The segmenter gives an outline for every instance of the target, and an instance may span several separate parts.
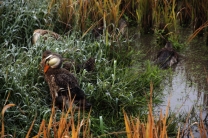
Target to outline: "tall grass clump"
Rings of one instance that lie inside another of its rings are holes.
[[[46,26],[50,24],[50,16],[45,17],[47,13],[46,6],[46,2],[38,1],[36,3],[33,1],[20,1],[10,0],[12,1],[8,1],[2,2],[1,7],[1,12],[0,16],[1,20],[0,33],[0,44],[4,43],[4,46],[8,47],[11,44],[15,44],[19,42],[26,44],[31,40],[26,38],[32,37],[31,36],[31,35],[34,30],[34,29],[41,28],[46,28]],[[35,4],[37,3],[43,3],[41,4]]]
[[[181,3],[180,2],[178,7],[180,8],[178,12],[179,22],[180,26],[184,27],[188,27],[191,23],[192,18],[192,14],[191,10],[192,8],[191,3],[187,0],[183,0]]]
[[[40,38],[40,43],[33,45],[30,42],[33,30],[37,28],[50,28],[53,24],[49,25],[48,22],[38,22],[37,26],[30,17],[24,16],[25,20],[16,20],[17,16],[11,16],[11,20],[6,18],[8,14],[18,12],[24,4],[15,2],[12,4],[20,4],[17,6],[4,5],[5,11],[0,15],[4,19],[3,24],[7,29],[3,28],[1,32],[6,35],[2,35],[1,48],[0,52],[1,56],[0,63],[1,68],[0,81],[1,81],[0,86],[1,100],[0,105],[2,110],[5,105],[12,104],[16,105],[8,110],[4,115],[4,131],[7,136],[11,135],[17,137],[24,137],[28,134],[30,136],[36,136],[39,132],[44,133],[43,129],[40,127],[49,127],[41,121],[45,119],[48,123],[52,113],[54,118],[58,119],[60,112],[59,110],[53,111],[51,100],[48,87],[44,80],[42,72],[39,66],[41,58],[42,52],[47,49],[60,54],[64,57],[81,64],[85,62],[88,58],[92,57],[96,59],[96,68],[94,72],[87,72],[85,69],[74,75],[78,78],[82,89],[83,89],[87,95],[87,99],[92,103],[93,107],[91,112],[90,121],[91,124],[90,129],[94,136],[98,136],[102,134],[120,130],[123,129],[124,125],[122,118],[122,108],[126,109],[126,111],[135,114],[139,113],[144,116],[147,111],[147,106],[145,106],[148,100],[148,93],[145,92],[149,89],[149,81],[159,82],[162,79],[156,74],[160,74],[159,69],[154,72],[150,69],[149,72],[144,73],[145,68],[148,67],[152,68],[151,64],[146,64],[146,66],[140,66],[142,69],[132,68],[130,67],[139,60],[136,60],[140,56],[139,51],[135,53],[132,46],[128,42],[123,40],[118,43],[112,42],[110,38],[108,41],[102,40],[92,41],[91,35],[86,34],[85,38],[79,39],[83,36],[80,32],[72,31],[69,36],[63,36],[63,39],[59,41],[48,39],[43,42]],[[9,26],[19,26],[24,28],[16,31],[9,29]],[[44,9],[40,10],[30,9],[33,10],[35,15],[46,10]],[[20,26],[28,21],[27,27]],[[33,12],[27,10],[28,16]],[[146,98],[141,94],[146,94]],[[26,4],[34,3],[31,1]],[[44,17],[48,18],[44,13]],[[22,7],[23,9],[28,7]],[[19,12],[24,14],[25,9],[24,12]]]
[[[76,42],[71,49],[80,49],[75,52],[68,49],[62,52],[64,56],[70,59],[74,59],[76,63],[78,59],[86,60],[91,56],[96,59],[96,72],[87,72],[84,70],[77,74],[77,75],[80,80],[82,87],[88,95],[88,100],[92,103],[93,107],[91,115],[92,119],[95,124],[92,125],[92,130],[96,135],[100,135],[104,132],[109,132],[116,131],[122,128],[123,124],[122,119],[122,106],[127,111],[137,115],[139,111],[141,115],[145,115],[147,107],[145,106],[148,100],[149,94],[145,92],[149,91],[149,82],[152,80],[157,88],[158,87],[162,78],[158,75],[162,73],[158,68],[154,67],[147,63],[143,66],[140,65],[141,70],[135,67],[131,68],[132,65],[128,65],[130,61],[125,62],[122,56],[118,56],[110,57],[108,55],[109,50],[107,46],[106,48],[105,42],[96,43],[98,42],[90,43],[86,41],[77,41],[75,37]],[[155,103],[159,103],[160,99],[161,93],[157,93],[154,100]],[[102,129],[98,129],[101,117],[104,125]],[[121,43],[121,46],[126,46],[126,43]],[[72,36],[68,40],[72,41]],[[94,132],[97,128],[98,130]],[[119,126],[121,127],[114,127]]]
[[[149,94],[145,92],[149,91],[149,81],[153,81],[156,86],[159,86],[161,79],[158,74],[160,74],[159,70],[153,68],[150,64],[146,64],[146,66],[141,66],[141,69],[137,68],[130,68],[130,65],[120,61],[120,56],[109,58],[107,53],[108,49],[103,41],[102,43],[88,41],[87,36],[85,40],[79,40],[77,33],[75,33],[69,37],[65,37],[64,41],[46,41],[32,46],[30,43],[27,47],[23,45],[14,45],[1,52],[2,57],[0,61],[2,66],[1,71],[2,75],[1,80],[3,85],[1,88],[1,100],[1,107],[5,106],[3,105],[12,103],[16,105],[15,107],[8,111],[5,117],[5,129],[8,135],[14,135],[18,137],[24,137],[31,126],[33,124],[30,135],[34,135],[38,133],[42,119],[48,120],[51,114],[51,110],[52,102],[50,97],[48,88],[43,78],[39,65],[42,53],[45,49],[49,49],[54,52],[60,53],[64,57],[79,63],[84,63],[88,58],[93,57],[96,59],[96,70],[93,72],[87,72],[85,69],[74,75],[79,79],[81,87],[87,95],[87,98],[93,105],[90,118],[91,122],[91,126],[90,128],[94,137],[106,133],[122,130],[124,126],[122,119],[122,107],[128,112],[134,114],[139,114],[144,117],[147,110],[146,104],[148,101]],[[54,116],[58,115],[60,111],[55,111]],[[159,103],[159,97],[157,97],[155,101]],[[146,72],[144,71],[146,67],[150,68]],[[159,93],[154,96],[159,96]]]
[[[195,0],[189,1],[183,0],[181,7],[178,13],[180,18],[180,25],[183,26],[192,26],[193,34],[191,34],[191,37],[187,40],[190,41],[195,37],[198,36],[205,36],[206,38],[206,44],[208,44],[207,26],[206,23],[208,19],[208,4],[206,0],[197,1]]]
[[[50,13],[54,13],[54,18],[58,19],[56,23],[55,21],[55,26],[57,30],[60,26],[64,32],[71,32],[71,30],[77,31],[81,31],[84,35],[89,32],[94,32],[94,36],[98,32],[102,34],[107,34],[102,36],[106,37],[110,34],[111,34],[113,38],[116,32],[117,28],[119,28],[119,21],[124,13],[124,9],[120,10],[121,0],[115,0],[117,1],[109,0],[89,1],[77,0],[79,1],[67,0],[61,0],[57,1],[51,0],[50,2],[49,0],[48,11]]]
[[[1,136],[26,137],[34,136],[37,137],[58,137],[65,136],[76,137],[81,136],[92,137],[96,137],[112,133],[106,137],[116,136],[117,134],[113,132],[125,131],[125,125],[128,123],[127,114],[134,116],[139,116],[139,120],[153,120],[151,117],[150,106],[155,106],[161,102],[162,92],[160,86],[161,81],[163,80],[165,71],[161,70],[156,66],[152,65],[150,61],[141,61],[142,57],[140,51],[135,50],[131,40],[126,37],[120,37],[118,32],[119,22],[122,17],[126,17],[125,11],[132,7],[145,5],[149,9],[153,4],[149,4],[144,1],[138,2],[138,1],[102,0],[94,1],[80,0],[76,1],[70,0],[66,0],[37,1],[34,0],[30,1],[9,1],[1,3],[1,10],[0,14],[2,21],[0,40],[0,99],[1,97],[0,106],[2,110],[1,121],[3,123]],[[95,58],[95,69],[91,71],[81,68],[79,72],[73,72],[79,81],[81,89],[85,91],[88,100],[92,105],[92,109],[83,113],[80,111],[76,112],[70,107],[67,113],[55,109],[51,100],[49,89],[43,77],[43,73],[39,65],[43,50],[50,50],[61,55],[65,58],[82,66],[90,58]],[[44,41],[41,37],[39,43],[32,45],[30,41],[34,30],[38,28],[54,30],[62,35],[62,40],[53,40],[49,38]],[[175,31],[175,2],[174,0],[169,3],[159,10],[164,16],[165,26],[169,29]],[[144,21],[143,26],[147,22],[157,21],[159,23],[159,12],[154,14],[158,16],[154,18],[145,8],[143,12],[138,10],[138,20]],[[101,37],[95,39],[89,31],[101,27]],[[150,82],[155,86],[154,93],[151,86],[149,86]],[[121,133],[124,138],[126,133]],[[150,97],[153,98],[150,105]],[[128,11],[130,14],[135,12]],[[150,116],[147,116],[148,112]]]
[[[48,120],[43,119],[41,122],[38,133],[34,136],[35,138],[42,137],[46,138],[49,137],[59,138],[60,137],[68,137],[77,138],[81,136],[86,137],[91,137],[90,128],[90,113],[85,117],[84,111],[78,110],[78,113],[76,113],[74,108],[73,107],[73,101],[74,100],[70,101],[70,106],[67,111],[68,112],[61,112],[59,115],[59,117],[55,117],[57,116],[54,105],[51,109],[51,112],[50,119]],[[30,131],[29,130],[26,137],[30,135]],[[33,124],[32,124],[30,128],[30,130],[32,130]],[[82,113],[83,111],[83,115]]]
[[[86,35],[84,39],[79,39],[82,35],[78,32],[74,32],[69,36],[64,36],[62,41],[52,41],[49,39],[45,41],[41,41],[35,45],[22,43],[21,39],[18,39],[18,42],[14,44],[9,43],[7,46],[1,47],[1,52],[2,58],[0,59],[1,71],[1,83],[2,87],[0,88],[1,96],[1,109],[7,104],[15,104],[16,106],[7,111],[4,117],[5,135],[10,135],[18,137],[25,137],[30,130],[29,136],[36,136],[40,131],[42,135],[41,127],[44,127],[42,120],[49,120],[52,113],[52,102],[50,96],[48,87],[43,78],[42,72],[39,66],[42,52],[47,49],[60,54],[64,57],[79,63],[84,63],[88,58],[92,57],[96,59],[96,68],[94,72],[87,72],[85,69],[74,75],[78,78],[82,89],[87,93],[87,98],[93,105],[90,118],[90,129],[93,136],[98,136],[105,133],[122,130],[124,127],[122,109],[123,108],[128,112],[134,114],[141,114],[145,119],[145,114],[147,111],[147,106],[145,106],[148,101],[149,96],[147,92],[149,88],[149,81],[151,80],[158,85],[161,79],[158,74],[160,74],[159,70],[154,70],[150,64],[143,66],[138,63],[137,65],[141,68],[131,68],[132,64],[128,64],[135,61],[130,58],[136,53],[122,53],[130,56],[126,62],[122,56],[123,55],[109,56],[110,49],[106,45],[105,41],[90,41],[90,35]],[[121,41],[119,45],[121,47],[131,47],[126,43]],[[56,110],[53,116],[58,118],[60,111]],[[147,67],[151,68],[147,72],[143,72]],[[160,96],[159,92],[156,96]],[[28,41],[31,36],[28,36]],[[116,54],[116,49],[113,53]],[[48,127],[45,123],[45,128]],[[139,54],[135,56],[139,57]]]
[[[156,119],[158,119],[157,122],[155,122],[156,120],[152,111],[152,103],[153,86],[151,83],[150,88],[151,86],[150,93],[150,100],[148,106],[149,110],[148,114],[147,121],[141,122],[142,121],[138,118],[133,118],[131,115],[130,119],[124,110],[124,117],[126,132],[127,138],[137,137],[138,138],[147,137],[151,138],[156,137],[164,138],[162,137],[168,137],[167,128],[168,124],[167,120],[168,118],[168,114],[169,104],[167,107],[165,115],[161,114],[163,113],[161,112],[159,117]]]
[[[0,102],[1,109],[7,104],[13,104],[17,105],[12,109],[14,110],[9,110],[4,118],[5,120],[5,129],[6,134],[14,135],[17,137],[24,137],[33,120],[37,114],[41,117],[43,117],[45,112],[51,107],[47,104],[50,99],[47,96],[47,90],[45,85],[44,87],[43,79],[39,73],[39,69],[38,65],[40,61],[38,56],[41,56],[35,49],[31,50],[28,49],[23,46],[17,45],[13,45],[12,47],[7,49],[1,50],[2,57],[0,63],[2,65],[1,70],[1,84],[2,86],[0,90],[1,95],[1,104]],[[35,126],[36,130],[38,127],[36,124]]]
[[[137,17],[137,21],[140,25],[141,26],[140,29],[141,29],[140,31],[146,34],[152,32],[153,32],[153,13],[152,9],[153,5],[152,7],[153,3],[152,0],[140,0],[140,2],[139,0],[137,4],[138,6],[136,12]]]
[[[74,0],[60,0],[58,1],[52,0],[50,1],[49,2],[48,9],[48,13],[56,13],[52,15],[56,16],[54,18],[54,19],[58,18],[60,20],[54,20],[57,21],[53,23],[57,26],[53,26],[55,27],[60,27],[66,32],[72,29],[72,25],[74,29],[75,27],[76,29],[76,23],[78,23],[78,13],[78,3],[73,1]],[[57,24],[59,23],[60,25]],[[82,6],[81,4],[80,6]],[[76,12],[77,14],[75,14]]]
[[[207,137],[207,132],[205,124],[206,124],[206,116],[204,120],[203,121],[202,112],[201,112],[198,117],[193,111],[192,109],[186,116],[184,116],[179,113],[173,113],[169,112],[170,105],[170,101],[168,101],[168,105],[166,107],[165,113],[163,113],[161,109],[158,115],[154,114],[153,110],[153,106],[152,97],[154,92],[153,91],[153,86],[150,82],[150,99],[148,105],[148,116],[145,120],[141,120],[140,117],[136,117],[131,115],[128,115],[125,111],[124,109],[123,113],[124,115],[125,129],[126,137],[129,138],[136,138],[134,137],[141,138],[147,137],[150,138],[158,137],[162,138],[175,137],[179,138],[184,137],[203,137],[203,138]],[[193,128],[198,131],[197,136],[195,133],[193,129]],[[195,116],[195,123],[192,117],[190,116]],[[183,116],[183,119],[180,118]]]
[[[177,1],[175,0],[168,1],[162,0],[158,1],[155,1],[153,5],[153,16],[155,23],[155,33],[157,37],[157,43],[160,45],[164,46],[167,41],[173,41],[177,42],[178,40],[178,36],[179,36],[178,32],[177,17],[178,16],[176,12],[177,8]]]

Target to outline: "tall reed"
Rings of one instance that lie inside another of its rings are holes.
[[[42,121],[39,127],[39,131],[38,131],[37,135],[33,136],[33,138],[37,138],[41,137],[45,138],[52,137],[56,138],[67,137],[77,138],[81,136],[86,137],[91,137],[90,128],[90,112],[89,112],[87,117],[85,117],[85,112],[80,110],[80,108],[76,113],[77,108],[73,108],[73,100],[68,104],[70,105],[67,111],[66,112],[62,111],[62,112],[59,119],[55,116],[57,115],[56,110],[54,106],[51,108],[51,113],[50,118],[48,122],[44,119]],[[33,125],[34,124],[32,124],[28,133],[26,137],[29,137],[30,131],[32,129]],[[81,113],[81,112],[83,112],[82,116]]]
[[[193,18],[193,31],[194,31],[201,27],[208,19],[208,1],[204,0],[198,0],[200,1],[194,0],[191,1],[192,6]],[[200,35],[202,36],[204,31],[202,30],[197,34]]]
[[[142,30],[140,31],[146,34],[150,32],[153,32],[153,12],[152,8],[153,2],[152,0],[137,0],[137,4],[138,6],[136,12],[137,18],[137,22],[141,25],[140,29]]]
[[[89,28],[97,26],[100,27],[104,27],[104,31],[107,27],[112,27],[112,26],[116,28],[118,24],[118,22],[122,15],[119,8],[121,3],[121,0],[115,0],[117,1],[111,0],[106,0],[90,1],[84,0],[86,1],[80,0],[76,1],[70,0],[61,0],[55,1],[57,0],[52,0],[49,2],[48,9],[48,13],[52,12],[53,7],[56,5],[58,8],[57,16],[59,20],[59,23],[65,26],[65,30],[68,31],[72,29],[78,30],[84,32],[88,30]]]
[[[198,128],[199,132],[200,133],[198,133],[201,138],[206,138],[207,136],[206,125],[205,127],[204,121],[202,117],[202,113],[200,113],[199,121],[193,123],[189,125],[186,124],[188,124],[189,114],[184,125],[180,127],[179,125],[177,124],[181,122],[174,123],[175,117],[177,116],[169,116],[170,101],[169,101],[164,115],[161,110],[159,116],[154,115],[152,105],[153,104],[151,98],[153,94],[153,86],[154,85],[150,84],[150,101],[148,105],[149,109],[147,121],[142,122],[139,117],[128,116],[126,112],[124,111],[123,110],[126,133],[126,137],[129,138],[146,138],[144,137],[151,138],[156,138],[154,137],[165,138],[171,137],[173,136],[178,138],[185,137],[190,137],[194,138],[194,136],[192,128],[194,126]]]
[[[131,117],[130,116],[130,120],[128,116],[124,111],[124,116],[125,126],[126,128],[127,138],[142,138],[146,137],[150,138],[157,137],[164,138],[168,137],[167,130],[167,121],[169,105],[167,106],[165,115],[163,116],[162,112],[161,112],[157,122],[159,123],[155,123],[156,120],[153,114],[152,104],[153,86],[151,83],[150,88],[150,101],[148,107],[149,107],[149,111],[147,120],[146,124],[145,122],[143,123],[140,121],[139,117],[134,119]]]
[[[5,134],[5,127],[4,123],[5,119],[4,121],[4,115],[7,109],[11,107],[15,106],[15,104],[8,104],[4,106],[1,112],[1,131],[0,136],[3,137],[7,137],[7,134]]]
[[[158,44],[164,46],[166,42],[170,40],[175,41],[177,42],[178,38],[177,21],[177,17],[178,15],[176,13],[176,4],[177,6],[176,0],[172,0],[168,1],[164,0],[160,0],[158,1],[154,1],[153,6],[153,18],[155,26],[155,32],[158,37]]]
[[[188,0],[184,0],[180,3],[178,3],[179,5],[178,7],[180,8],[177,14],[178,14],[178,17],[180,22],[180,26],[184,27],[188,27],[191,23],[192,17],[192,11],[191,13],[192,8],[191,4]]]
[[[208,27],[208,21],[207,21],[203,24],[200,27],[193,32],[194,33],[189,36],[189,38],[187,40],[188,43],[191,41],[204,29],[206,29]],[[207,33],[207,32],[206,32]],[[207,35],[207,34],[206,35]]]

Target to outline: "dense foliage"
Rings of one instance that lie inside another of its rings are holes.
[[[35,122],[31,135],[37,134],[42,119],[49,119],[51,111],[51,100],[48,87],[43,78],[43,74],[39,65],[42,52],[47,49],[60,54],[64,57],[80,63],[82,63],[92,56],[96,59],[96,70],[92,72],[88,72],[82,69],[80,73],[75,74],[79,81],[82,88],[88,96],[89,101],[93,104],[91,115],[91,130],[93,135],[99,135],[103,133],[124,130],[123,116],[122,109],[124,108],[128,112],[135,115],[139,113],[142,117],[147,111],[147,106],[149,98],[149,87],[151,80],[155,87],[159,86],[161,80],[159,68],[154,67],[148,62],[141,64],[139,59],[142,55],[139,51],[135,51],[131,41],[126,38],[121,38],[117,41],[113,42],[110,37],[108,41],[101,39],[94,39],[89,32],[82,40],[81,33],[74,31],[67,35],[62,35],[63,38],[59,41],[49,39],[34,45],[31,44],[32,31],[38,28],[48,28],[48,24],[54,24],[51,20],[55,15],[48,15],[47,10],[47,3],[45,2],[38,6],[35,1],[21,2],[11,1],[1,4],[1,41],[1,57],[0,61],[1,71],[0,95],[1,99],[0,105],[1,109],[7,104],[12,103],[16,104],[5,113],[5,133],[13,135],[17,137],[24,137],[27,133],[32,122],[36,117]],[[155,93],[154,100],[158,103],[160,93]],[[99,118],[103,117],[103,126],[102,131]],[[61,113],[57,111],[57,114]]]
[[[0,120],[5,122],[5,134],[17,137],[25,137],[34,119],[34,124],[30,135],[33,136],[37,134],[42,120],[48,121],[52,112],[52,103],[47,84],[44,80],[42,71],[39,65],[42,52],[47,49],[60,54],[64,57],[81,64],[91,57],[95,58],[96,64],[96,69],[91,72],[83,70],[75,74],[79,81],[82,88],[87,95],[87,99],[93,104],[90,115],[91,124],[90,129],[93,136],[97,136],[116,131],[124,131],[123,109],[129,114],[137,116],[145,120],[148,109],[148,105],[150,97],[150,84],[152,83],[154,87],[153,98],[153,105],[159,104],[161,101],[160,83],[163,78],[164,72],[150,62],[141,60],[143,56],[141,52],[135,47],[133,34],[127,32],[122,37],[118,30],[119,26],[118,23],[121,16],[134,25],[141,21],[143,17],[139,17],[140,14],[146,14],[138,9],[131,12],[139,3],[136,2],[134,6],[129,7],[133,2],[126,1],[114,3],[105,0],[87,4],[85,0],[79,3],[73,3],[69,0],[67,4],[71,4],[74,10],[62,8],[65,4],[63,0],[57,1],[28,0],[20,1],[10,0],[5,2],[0,1],[0,18],[1,22],[0,31],[0,99],[0,110],[6,105],[12,103],[16,105],[6,111],[3,119],[3,113]],[[32,35],[34,30],[39,28],[52,30],[59,33],[63,38],[57,41],[50,38],[45,41],[42,40],[33,46],[31,42]],[[93,29],[103,24],[103,30],[100,38],[94,38]],[[61,111],[57,110],[55,114],[57,118],[60,116]],[[144,31],[152,30],[150,27]],[[108,10],[102,11],[103,7]],[[171,39],[175,39],[174,35]],[[84,112],[88,115],[88,111]]]

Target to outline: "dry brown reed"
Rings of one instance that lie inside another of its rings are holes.
[[[192,41],[197,35],[199,32],[200,34],[200,30],[201,32],[204,28],[208,27],[208,21],[207,21],[197,29],[195,30],[193,34],[191,34],[187,40],[188,43]]]
[[[51,0],[48,6],[48,12],[50,13],[54,5],[57,4],[58,6],[58,14],[59,22],[62,23],[66,30],[68,30],[76,28],[76,27],[83,32],[87,32],[89,28],[92,28],[92,26],[96,26],[100,27],[101,25],[105,30],[106,25],[107,27],[112,25],[116,27],[117,27],[119,19],[120,19],[124,11],[120,11],[119,6],[120,8],[121,0],[100,0],[96,1],[80,0],[75,1],[71,0]]]
[[[208,1],[206,0],[192,0],[191,2],[192,6],[193,18],[193,29],[194,31],[201,27],[208,19],[208,14],[207,16],[208,10],[207,11],[208,7]],[[201,31],[197,34],[203,35],[203,31]]]
[[[157,30],[160,23],[164,24],[171,33],[165,34],[167,35],[162,38],[169,39],[176,41],[178,40],[178,23],[177,19],[179,19],[181,25],[188,25],[192,21],[194,31],[200,31],[196,34],[201,34],[203,29],[200,28],[207,20],[207,10],[208,0],[200,0],[200,2],[195,0],[189,1],[185,0],[181,1],[173,0],[160,0],[156,1],[148,0],[122,0],[124,1],[118,0],[76,0],[78,1],[70,0],[49,0],[48,13],[52,12],[54,5],[57,5],[57,15],[59,23],[63,25],[65,33],[72,29],[78,30],[83,32],[83,37],[91,30],[101,27],[104,29],[102,33],[105,39],[107,37],[107,33],[111,32],[110,34],[114,33],[116,28],[118,28],[119,21],[123,15],[128,15],[129,17],[126,17],[130,20],[136,20],[140,27],[140,31],[146,33],[153,32],[154,26],[155,25]],[[132,19],[129,18],[133,17]],[[207,40],[208,43],[208,37]]]
[[[136,118],[130,117],[129,119],[128,115],[127,115],[124,110],[123,114],[124,112],[124,118],[126,130],[127,136],[129,138],[146,138],[146,137],[150,138],[154,138],[158,137],[163,138],[167,138],[167,124],[166,119],[167,121],[169,105],[167,106],[165,115],[162,114],[162,110],[160,113],[159,119],[156,124],[155,122],[155,118],[153,114],[152,105],[152,98],[151,98],[150,99],[149,107],[149,111],[147,121],[146,123],[142,123],[139,118],[140,117]],[[153,86],[151,83],[150,88],[150,98],[152,96],[153,89]]]
[[[151,97],[153,93],[153,86],[151,83],[150,88],[150,94],[149,111],[147,121],[143,123],[143,122],[140,121],[139,117],[135,118],[134,119],[131,115],[130,118],[125,111],[123,111],[127,138],[168,138],[168,126],[172,123],[175,118],[171,118],[171,121],[166,122],[169,116],[169,112],[170,102],[168,102],[164,116],[161,110],[160,113],[159,117],[153,115],[152,103],[152,99]],[[190,135],[189,136],[192,138],[194,138],[194,135],[191,128],[193,125],[197,125],[197,129],[198,127],[200,137],[205,138],[207,137],[206,125],[205,127],[202,117],[202,112],[200,115],[200,119],[199,123],[197,122],[194,123],[189,125],[187,124],[190,113],[189,112],[188,118],[187,116],[186,122],[183,127],[181,131],[181,129],[182,128],[178,127],[178,132],[176,137],[178,138],[186,136]],[[155,119],[158,118],[158,120]]]
[[[47,122],[44,118],[40,124],[38,133],[32,138],[37,138],[41,137],[46,138],[50,137],[59,138],[77,138],[81,136],[85,138],[92,137],[92,135],[90,132],[90,111],[87,117],[84,117],[84,109],[82,117],[80,107],[78,113],[74,107],[71,101],[68,109],[65,113],[63,110],[59,118],[56,117],[56,109],[54,105],[51,109],[51,114],[49,119]],[[174,119],[173,117],[170,122],[166,122],[169,116],[169,112],[170,102],[167,106],[164,116],[161,110],[159,116],[155,116],[153,113],[152,101],[153,89],[153,85],[151,82],[150,87],[150,101],[148,106],[149,108],[149,112],[147,116],[147,121],[141,122],[139,117],[128,116],[126,112],[123,110],[124,119],[125,127],[125,131],[115,132],[110,133],[102,135],[99,137],[114,135],[122,135],[126,133],[127,138],[168,138],[168,127]],[[202,119],[202,114],[200,114],[200,121],[192,124],[187,127],[188,117],[184,126],[182,129],[178,128],[178,132],[176,137],[179,138],[185,135],[189,135],[193,138],[194,135],[190,126],[197,125],[199,133],[202,138],[207,136],[206,127]],[[1,137],[6,137],[5,133],[4,124],[4,114],[7,109],[16,105],[12,104],[6,104],[2,110],[1,115]],[[34,119],[26,135],[26,138],[31,137],[30,134],[33,128],[34,123],[36,119]]]
[[[191,9],[192,6],[191,6],[190,2],[186,1],[188,0],[183,0],[181,4],[180,3],[178,7],[180,8],[177,14],[180,22],[180,26],[186,27],[187,26],[191,23],[192,14]]]
[[[39,128],[38,134],[33,137],[33,138],[37,138],[41,137],[46,138],[50,137],[59,138],[77,138],[81,135],[83,135],[83,137],[90,137],[90,128],[89,124],[90,116],[90,111],[87,117],[84,117],[84,109],[83,111],[83,115],[81,119],[81,112],[80,107],[78,113],[77,110],[76,112],[77,108],[73,108],[73,102],[70,102],[70,105],[67,111],[67,112],[62,111],[60,118],[57,121],[56,116],[56,109],[54,105],[51,110],[51,114],[50,118],[48,122],[44,119],[42,121]],[[29,137],[29,132],[28,135]]]
[[[4,115],[6,110],[11,107],[15,106],[15,104],[8,104],[4,106],[1,112],[1,132],[0,136],[2,137],[6,137],[5,132],[4,119]]]

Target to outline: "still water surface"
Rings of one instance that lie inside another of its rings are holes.
[[[208,46],[205,45],[205,40],[196,37],[192,42],[185,46],[179,53],[181,57],[180,61],[175,68],[172,69],[172,74],[166,78],[163,82],[164,87],[163,92],[165,95],[164,102],[159,108],[163,109],[163,113],[165,113],[166,107],[168,104],[168,99],[170,102],[170,110],[179,113],[189,113],[193,108],[197,110],[198,114],[201,110],[203,113],[203,117],[205,117],[207,113],[206,108],[207,104],[208,104],[207,100],[208,88],[207,76],[208,68]],[[147,55],[146,58],[154,62],[157,52],[159,50],[158,45],[156,48],[156,41],[154,36],[150,35],[151,36],[145,36],[141,37],[138,41],[139,41],[138,47]],[[180,42],[186,41],[188,37],[191,33],[190,30],[180,30]]]
[[[195,115],[189,120],[191,120],[188,125],[190,127],[198,116],[198,120],[201,112],[202,114],[202,118],[206,125],[208,122],[207,116],[208,114],[207,105],[208,107],[208,46],[205,45],[205,40],[196,37],[192,42],[186,45],[184,49],[183,49],[178,53],[181,55],[180,62],[176,66],[176,67],[172,69],[172,74],[166,78],[163,82],[163,92],[165,96],[163,97],[164,102],[155,110],[159,111],[162,110],[162,113],[165,114],[167,105],[170,100],[170,106],[169,111],[179,114],[189,114],[193,111]],[[155,37],[151,35],[150,36],[145,36],[141,37],[138,41],[139,41],[138,45],[139,49],[147,56],[144,58],[154,61],[157,53],[159,50],[158,46],[156,46],[156,42]],[[180,30],[180,40],[182,43],[187,40],[188,37],[191,32],[190,30]],[[197,125],[192,125],[192,131],[195,138],[200,138],[200,134],[197,129]],[[189,132],[183,137],[188,137],[190,136]],[[191,119],[196,118],[193,120]]]

